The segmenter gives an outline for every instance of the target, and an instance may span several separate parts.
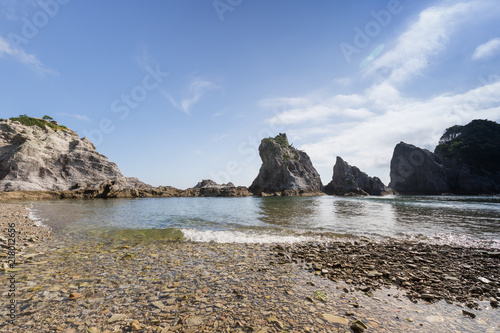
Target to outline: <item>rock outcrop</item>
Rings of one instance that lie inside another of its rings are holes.
[[[252,196],[253,194],[249,191],[247,187],[241,186],[236,186],[230,182],[226,184],[219,184],[209,179],[207,180],[203,180],[193,187],[188,189],[183,192],[183,196],[190,196],[197,197],[201,196],[206,197],[237,197]]]
[[[446,129],[433,153],[405,143],[398,144],[395,148],[391,163],[391,180],[390,187],[402,194],[440,194],[444,193],[463,194],[500,194],[500,124],[487,120],[474,120],[465,126],[456,125]]]
[[[324,189],[325,193],[335,195],[381,195],[390,193],[390,191],[382,182],[378,177],[370,177],[355,166],[351,166],[340,157],[338,155],[334,167],[332,180]]]
[[[107,157],[97,152],[95,146],[85,138],[81,138],[73,131],[52,121],[24,116],[17,118],[26,123],[10,120],[0,120],[0,199],[26,199],[30,200],[68,198],[118,198],[141,197],[232,196],[252,196],[246,187],[236,187],[232,183],[219,185],[210,180],[204,180],[191,189],[183,190],[168,186],[153,187],[140,181],[136,178],[124,177],[115,163],[109,161]]]
[[[0,191],[61,191],[73,189],[77,184],[90,183],[96,183],[113,179],[124,178],[116,164],[109,161],[107,157],[98,153],[92,143],[85,138],[80,138],[73,130],[65,129],[55,130],[48,126],[44,128],[37,126],[26,126],[17,121],[4,120],[0,122]]]
[[[391,161],[390,172],[391,181],[389,187],[402,194],[435,194],[450,193],[454,191],[451,185],[451,180],[454,176],[450,172],[449,168],[445,164],[444,159],[440,156],[434,154],[428,150],[419,148],[413,145],[402,142],[396,145]]]
[[[474,194],[496,194],[500,193],[500,172],[486,170],[482,170],[474,172],[468,165],[461,163],[453,158],[449,158],[438,153],[433,153],[425,149],[419,148],[413,145],[400,142],[395,148],[391,162],[391,169],[390,174],[391,180],[389,187],[401,194],[439,195],[444,193],[461,194],[469,195]]]
[[[267,138],[262,140],[259,149],[259,154],[263,162],[258,175],[248,190],[256,195],[313,195],[322,193],[322,184],[319,174],[313,166],[309,157],[306,153],[295,148],[289,144],[286,134],[280,134],[274,138]]]

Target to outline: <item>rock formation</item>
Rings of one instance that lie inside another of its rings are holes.
[[[109,198],[154,197],[209,196],[248,196],[252,195],[246,187],[236,187],[231,183],[219,185],[210,180],[204,180],[191,189],[183,190],[168,186],[153,187],[140,181],[136,178],[124,177],[115,163],[110,162],[107,157],[98,153],[94,145],[85,138],[79,138],[75,132],[53,121],[49,121],[42,119],[22,116],[11,120],[0,120],[0,199],[23,199],[28,200],[74,198]]]
[[[441,194],[445,193],[462,194],[500,194],[500,125],[494,122],[486,120],[475,120],[464,126],[455,125],[446,130],[434,152],[419,148],[402,142],[396,146],[391,162],[391,182],[389,186],[401,194]]]
[[[295,148],[289,144],[286,134],[280,134],[274,138],[266,138],[262,140],[259,149],[259,154],[263,162],[258,175],[249,188],[250,191],[256,195],[303,195],[320,194],[322,190],[322,184],[319,174],[313,166],[309,157],[306,153]]]
[[[325,186],[325,193],[337,195],[382,195],[389,192],[388,188],[386,187],[378,177],[370,177],[355,166],[351,166],[340,157],[338,155],[334,167],[332,180],[329,184]]]
[[[233,188],[236,186],[231,182],[226,183],[228,184],[218,184],[215,182],[209,179],[204,179],[192,188],[199,189],[218,188]]]
[[[449,158],[438,153],[432,153],[428,150],[419,148],[413,145],[400,142],[395,148],[391,162],[391,169],[390,174],[391,180],[389,187],[401,194],[410,194],[437,195],[445,193],[470,195],[475,194],[496,194],[500,193],[500,172],[486,170],[482,170],[474,172],[471,167],[458,161],[453,158]]]
[[[236,187],[233,183],[229,182],[228,184],[219,184],[209,179],[207,180],[203,180],[196,185],[192,188],[188,189],[183,192],[183,196],[191,196],[196,197],[200,196],[207,197],[235,197],[252,196],[253,194],[249,191],[247,187],[241,186]]]
[[[123,176],[116,164],[109,161],[108,158],[98,153],[92,143],[85,138],[81,138],[73,131],[57,125],[52,127],[26,126],[17,121],[3,120],[0,123],[0,191],[42,191],[46,190],[57,191],[69,190],[80,184],[90,183],[94,184],[100,182],[123,177]],[[49,123],[44,120],[31,118],[43,122]]]
[[[402,142],[396,145],[391,161],[390,172],[391,181],[389,187],[402,194],[434,194],[451,193],[455,191],[452,185],[452,179],[455,175],[446,164],[442,156],[436,155],[425,149],[419,148],[413,145]]]

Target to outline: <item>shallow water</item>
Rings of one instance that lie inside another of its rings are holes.
[[[343,197],[321,196],[316,197],[176,198],[164,198],[50,201],[33,203],[31,209],[33,216],[59,232],[74,234],[104,234],[108,236],[141,235],[147,233],[158,237],[202,241],[253,243],[292,242],[311,240],[322,240],[341,236],[356,237],[364,236],[374,238],[394,237],[398,238],[423,239],[430,242],[493,247],[500,248],[500,196],[396,196],[374,197]]]

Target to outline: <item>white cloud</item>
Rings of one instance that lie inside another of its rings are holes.
[[[472,56],[473,61],[474,60],[479,60],[483,59],[488,58],[496,54],[500,53],[500,38],[496,38],[478,46],[475,50]]]
[[[0,58],[5,54],[22,63],[27,66],[31,69],[39,74],[44,75],[46,74],[57,75],[58,73],[48,68],[40,62],[40,60],[36,56],[31,54],[27,54],[22,48],[18,47],[13,47],[9,42],[9,41],[1,37],[0,38]]]
[[[164,97],[168,99],[171,104],[176,108],[181,110],[187,114],[190,114],[192,107],[198,103],[203,96],[212,90],[219,90],[223,91],[221,87],[209,81],[203,80],[196,77],[189,86],[187,96],[181,99],[178,103],[169,93],[162,89],[160,91]]]
[[[383,181],[388,182],[389,165],[393,150],[396,144],[403,141],[430,149],[434,148],[445,129],[456,124],[465,124],[474,119],[483,119],[500,120],[500,79],[491,75],[489,80],[474,79],[477,87],[461,93],[444,92],[434,92],[434,96],[426,98],[418,98],[401,94],[402,87],[411,79],[423,72],[431,55],[438,57],[453,40],[455,28],[458,23],[470,22],[478,16],[472,2],[430,8],[423,11],[416,22],[411,25],[399,37],[395,46],[375,61],[364,79],[372,79],[374,83],[370,87],[357,91],[353,88],[353,94],[337,95],[333,92],[327,93],[322,89],[299,97],[266,99],[260,102],[260,106],[269,109],[281,109],[285,110],[267,120],[285,124],[291,140],[311,143],[298,146],[307,152],[320,172],[328,172],[329,178],[337,155],[341,156],[351,164],[356,165],[369,174],[381,177]]]
[[[0,13],[7,19],[12,21],[16,21],[32,13],[35,8],[39,5],[36,0],[0,0]]]
[[[191,84],[189,90],[189,96],[182,99],[181,102],[181,107],[183,111],[189,114],[191,109],[194,105],[198,103],[202,96],[206,94],[209,90],[219,90],[222,88],[217,85],[211,82],[202,80],[197,78]]]
[[[372,75],[376,73],[382,74],[385,77],[392,83],[402,83],[422,73],[423,69],[427,67],[430,58],[440,52],[444,49],[456,27],[466,19],[470,19],[474,14],[474,10],[479,9],[481,1],[478,2],[458,3],[451,6],[439,6],[431,7],[421,12],[417,21],[412,24],[404,33],[400,35],[394,48],[388,51],[374,61],[372,65],[368,67],[367,73]]]

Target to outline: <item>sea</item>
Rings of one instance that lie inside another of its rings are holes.
[[[500,196],[416,196],[393,195],[389,196],[344,197],[334,196],[300,197],[263,197],[219,198],[198,197],[192,198],[151,198],[72,200],[31,202],[29,208],[31,217],[39,223],[49,226],[55,232],[84,239],[88,237],[119,237],[144,238],[201,242],[238,243],[289,243],[365,237],[382,240],[391,238],[423,241],[438,244],[448,244],[500,249]]]

